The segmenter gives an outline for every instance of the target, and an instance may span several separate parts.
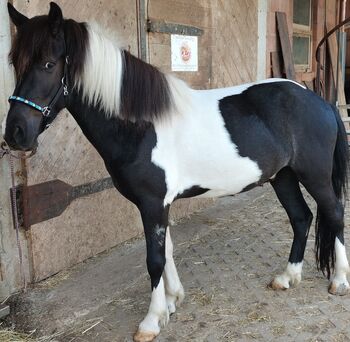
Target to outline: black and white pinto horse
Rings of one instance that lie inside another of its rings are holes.
[[[68,109],[88,139],[101,155],[117,189],[138,207],[142,217],[147,247],[147,266],[151,281],[152,292],[149,310],[134,337],[134,341],[152,341],[184,298],[184,291],[173,260],[173,246],[168,225],[169,206],[178,198],[234,195],[270,181],[289,218],[295,234],[286,270],[274,278],[270,284],[273,289],[286,289],[300,282],[305,247],[313,216],[303,197],[299,184],[303,185],[317,203],[316,236],[316,258],[319,269],[331,279],[329,293],[344,295],[350,290],[347,275],[349,268],[344,243],[344,212],[343,205],[347,179],[348,150],[345,130],[337,110],[315,94],[294,82],[282,79],[274,79],[228,88],[199,91],[191,89],[181,80],[163,73],[116,46],[101,30],[88,24],[63,19],[61,9],[52,2],[49,14],[28,19],[9,4],[9,14],[17,29],[10,56],[16,72],[17,82],[7,119],[4,138],[11,148],[24,151],[31,150],[37,143],[38,136],[63,108]]]

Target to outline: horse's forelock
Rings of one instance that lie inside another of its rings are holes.
[[[30,21],[20,28],[14,38],[9,56],[10,63],[14,66],[17,79],[21,79],[34,63],[49,55],[52,48],[52,35],[51,37],[47,16],[33,17]]]
[[[31,19],[24,27],[19,29],[13,40],[11,50],[9,54],[9,61],[14,66],[17,79],[20,80],[33,64],[45,58],[51,54],[54,40],[54,38],[50,30],[48,16],[39,16]],[[70,79],[74,81],[82,72],[85,58],[86,48],[88,41],[88,34],[84,23],[78,23],[73,20],[65,20],[64,25],[64,33],[66,48],[66,53],[70,58],[70,62],[69,73]]]

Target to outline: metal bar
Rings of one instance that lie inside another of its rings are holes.
[[[320,48],[322,45],[328,38],[331,35],[335,32],[341,27],[350,22],[350,16],[343,21],[337,25],[326,34],[321,40],[317,46],[316,51],[316,61],[319,62],[319,52]]]
[[[71,197],[72,201],[73,200],[81,197],[90,195],[107,189],[113,188],[114,186],[112,179],[109,177],[102,179],[85,184],[80,185],[73,187],[70,193]]]
[[[337,36],[337,50],[336,69],[335,86],[335,92],[336,106],[338,106],[339,102],[338,96],[339,90],[338,92],[339,84],[339,70],[340,64],[339,66],[340,52],[340,32],[338,29]]]
[[[340,35],[340,41],[341,47],[340,45],[341,57],[341,62],[340,60],[341,66],[341,71],[344,83],[345,81],[345,77],[346,57],[347,36],[347,33],[345,32],[341,32]]]
[[[34,224],[42,222],[60,216],[70,204],[73,201],[81,197],[90,195],[108,189],[113,188],[113,183],[110,177],[77,186],[72,186],[60,180],[54,180],[29,186],[25,186],[23,185],[15,187],[15,192],[19,223],[26,231]]]
[[[148,59],[147,35],[147,26],[146,21],[147,19],[146,0],[136,0],[137,14],[137,18],[138,38],[138,42],[139,58],[147,63]]]
[[[194,26],[185,25],[174,23],[168,23],[164,21],[148,20],[147,23],[147,31],[149,32],[153,32],[169,34],[187,35],[194,36],[199,36],[203,35],[204,31],[204,30]]]

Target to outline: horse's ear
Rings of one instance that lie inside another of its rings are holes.
[[[51,31],[54,36],[58,34],[61,28],[63,21],[63,17],[61,9],[56,3],[52,2],[50,4],[49,19],[49,23]]]
[[[28,18],[15,9],[15,7],[10,3],[7,4],[8,8],[8,12],[11,19],[11,20],[15,26],[19,27],[20,26],[29,20]]]

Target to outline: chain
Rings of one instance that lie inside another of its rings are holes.
[[[15,174],[14,159],[28,159],[36,153],[36,149],[33,150],[29,155],[17,156],[12,153],[9,147],[5,141],[0,144],[0,159],[2,159],[5,155],[9,155],[9,160],[11,176],[11,185],[12,183],[11,192],[11,202],[13,217],[14,224],[16,233],[16,238],[19,260],[20,276],[23,283],[23,288],[26,292],[27,284],[25,273],[23,266],[23,255],[20,241],[19,226],[17,204],[16,195],[15,178]]]
[[[25,290],[26,292],[27,285],[25,273],[23,267],[23,257],[21,245],[20,241],[19,230],[18,214],[17,207],[16,192],[15,183],[15,179],[14,164],[13,157],[11,153],[9,153],[10,170],[11,174],[11,181],[12,185],[11,190],[12,207],[14,224],[15,225],[16,237],[17,246],[18,250],[19,260],[20,276],[23,283],[24,292]]]

